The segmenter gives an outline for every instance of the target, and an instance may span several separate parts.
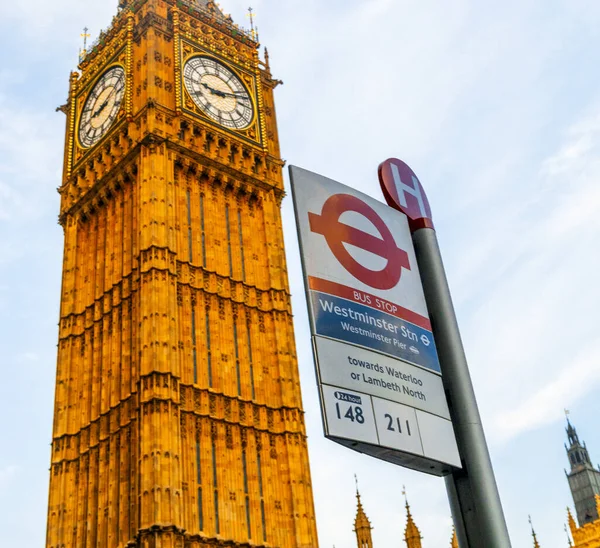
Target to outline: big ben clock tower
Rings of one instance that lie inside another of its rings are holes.
[[[239,28],[212,2],[205,0],[122,0],[111,26],[85,55],[70,79],[60,217],[65,236],[47,535],[47,548],[160,548],[250,547],[313,548],[318,545],[294,338],[280,212],[284,191],[273,98],[275,85],[267,63],[260,61],[255,37]]]

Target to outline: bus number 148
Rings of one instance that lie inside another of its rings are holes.
[[[339,405],[341,404],[336,402],[336,406],[337,418],[340,419],[344,418],[348,419],[352,422],[356,422],[362,425],[365,421],[365,416],[364,418],[362,407],[358,406],[349,406],[345,412],[345,414]]]

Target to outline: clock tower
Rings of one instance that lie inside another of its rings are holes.
[[[110,26],[82,56],[78,72],[71,73],[67,120],[60,217],[65,237],[46,547],[160,548],[251,547],[312,548],[318,546],[284,248],[280,207],[284,192],[273,95],[278,82],[271,75],[267,57],[261,61],[255,34],[242,30],[210,0],[122,0]]]

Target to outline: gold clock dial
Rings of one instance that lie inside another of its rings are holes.
[[[254,116],[254,108],[249,93],[244,85],[232,70],[214,59],[202,56],[198,56],[190,59],[186,62],[183,75],[185,87],[195,104],[208,116],[223,126],[234,129],[244,129],[250,125]]]
[[[123,101],[125,88],[125,73],[122,67],[116,66],[105,72],[92,89],[86,101],[81,115],[79,127],[79,141],[83,147],[88,148],[96,144],[106,133],[115,120]]]

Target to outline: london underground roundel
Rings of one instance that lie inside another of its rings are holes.
[[[378,214],[366,203],[355,196],[347,194],[335,194],[327,199],[323,205],[321,214],[309,213],[310,230],[324,237],[331,251],[341,265],[357,279],[370,287],[383,290],[391,289],[397,285],[400,279],[403,268],[410,270],[409,258],[406,252],[398,247],[390,230]],[[348,251],[345,244],[370,252],[386,260],[386,266],[380,270],[374,270],[358,262]],[[352,226],[340,222],[340,217],[345,213],[350,211],[357,213],[363,216],[374,226],[380,237],[375,236]]]

